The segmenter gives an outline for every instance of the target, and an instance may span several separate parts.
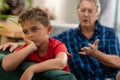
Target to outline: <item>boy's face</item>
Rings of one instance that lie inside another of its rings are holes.
[[[47,43],[45,42],[47,41],[49,37],[48,34],[49,34],[51,30],[51,26],[46,27],[44,26],[39,22],[32,20],[29,20],[25,21],[25,22],[22,26],[24,34],[26,39],[28,39],[32,41],[37,45],[35,46],[39,46],[43,44],[43,43]]]

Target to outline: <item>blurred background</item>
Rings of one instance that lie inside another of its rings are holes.
[[[6,15],[12,15],[16,16],[20,14],[19,13],[25,9],[33,7],[39,7],[45,11],[46,12],[47,12],[51,20],[51,22],[53,26],[53,33],[52,31],[51,36],[61,32],[62,31],[67,30],[65,29],[73,28],[77,27],[79,22],[78,23],[77,10],[77,5],[79,0],[0,0],[0,16],[2,16],[2,17],[0,17],[2,22],[7,20],[5,19]],[[102,24],[115,29],[119,37],[120,40],[120,8],[119,10],[120,4],[120,0],[99,0],[101,1],[102,9],[102,10],[99,20]],[[0,23],[0,26],[3,27],[2,23]],[[4,18],[3,15],[5,16]]]

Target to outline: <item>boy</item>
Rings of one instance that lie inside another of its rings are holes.
[[[14,70],[25,60],[32,61],[37,63],[33,65],[29,67],[28,67],[22,75],[20,79],[21,80],[31,80],[34,74],[49,70],[53,70],[57,69],[59,70],[63,70],[67,72],[69,72],[69,69],[67,63],[69,57],[70,59],[70,54],[68,53],[66,48],[64,44],[61,42],[55,39],[51,38],[49,38],[49,35],[52,29],[50,22],[48,18],[47,14],[44,13],[41,9],[37,8],[33,8],[31,9],[26,11],[21,14],[19,18],[20,18],[19,23],[21,24],[25,37],[25,41],[26,43],[20,47],[15,50],[14,52],[7,55],[3,58],[2,65],[3,69],[7,71]]]

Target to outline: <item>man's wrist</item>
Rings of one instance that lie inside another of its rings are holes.
[[[92,56],[96,58],[97,58],[98,54],[99,54],[99,50],[95,50],[91,55]]]

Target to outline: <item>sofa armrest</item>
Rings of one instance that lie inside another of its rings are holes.
[[[2,63],[2,61],[3,57],[9,53],[9,51],[7,50],[5,51],[0,51],[0,63]]]
[[[2,61],[2,60],[5,55],[4,54],[0,54],[0,61]]]
[[[31,65],[35,64],[35,62],[29,62],[26,61],[22,62],[18,68],[19,69],[24,71],[25,70]]]
[[[25,69],[29,67],[29,66],[34,64],[34,62],[29,62],[25,61],[23,62],[22,62],[18,68],[19,69],[24,71]],[[2,61],[3,57],[10,53],[7,49],[6,51],[0,51],[0,63],[2,63]]]

